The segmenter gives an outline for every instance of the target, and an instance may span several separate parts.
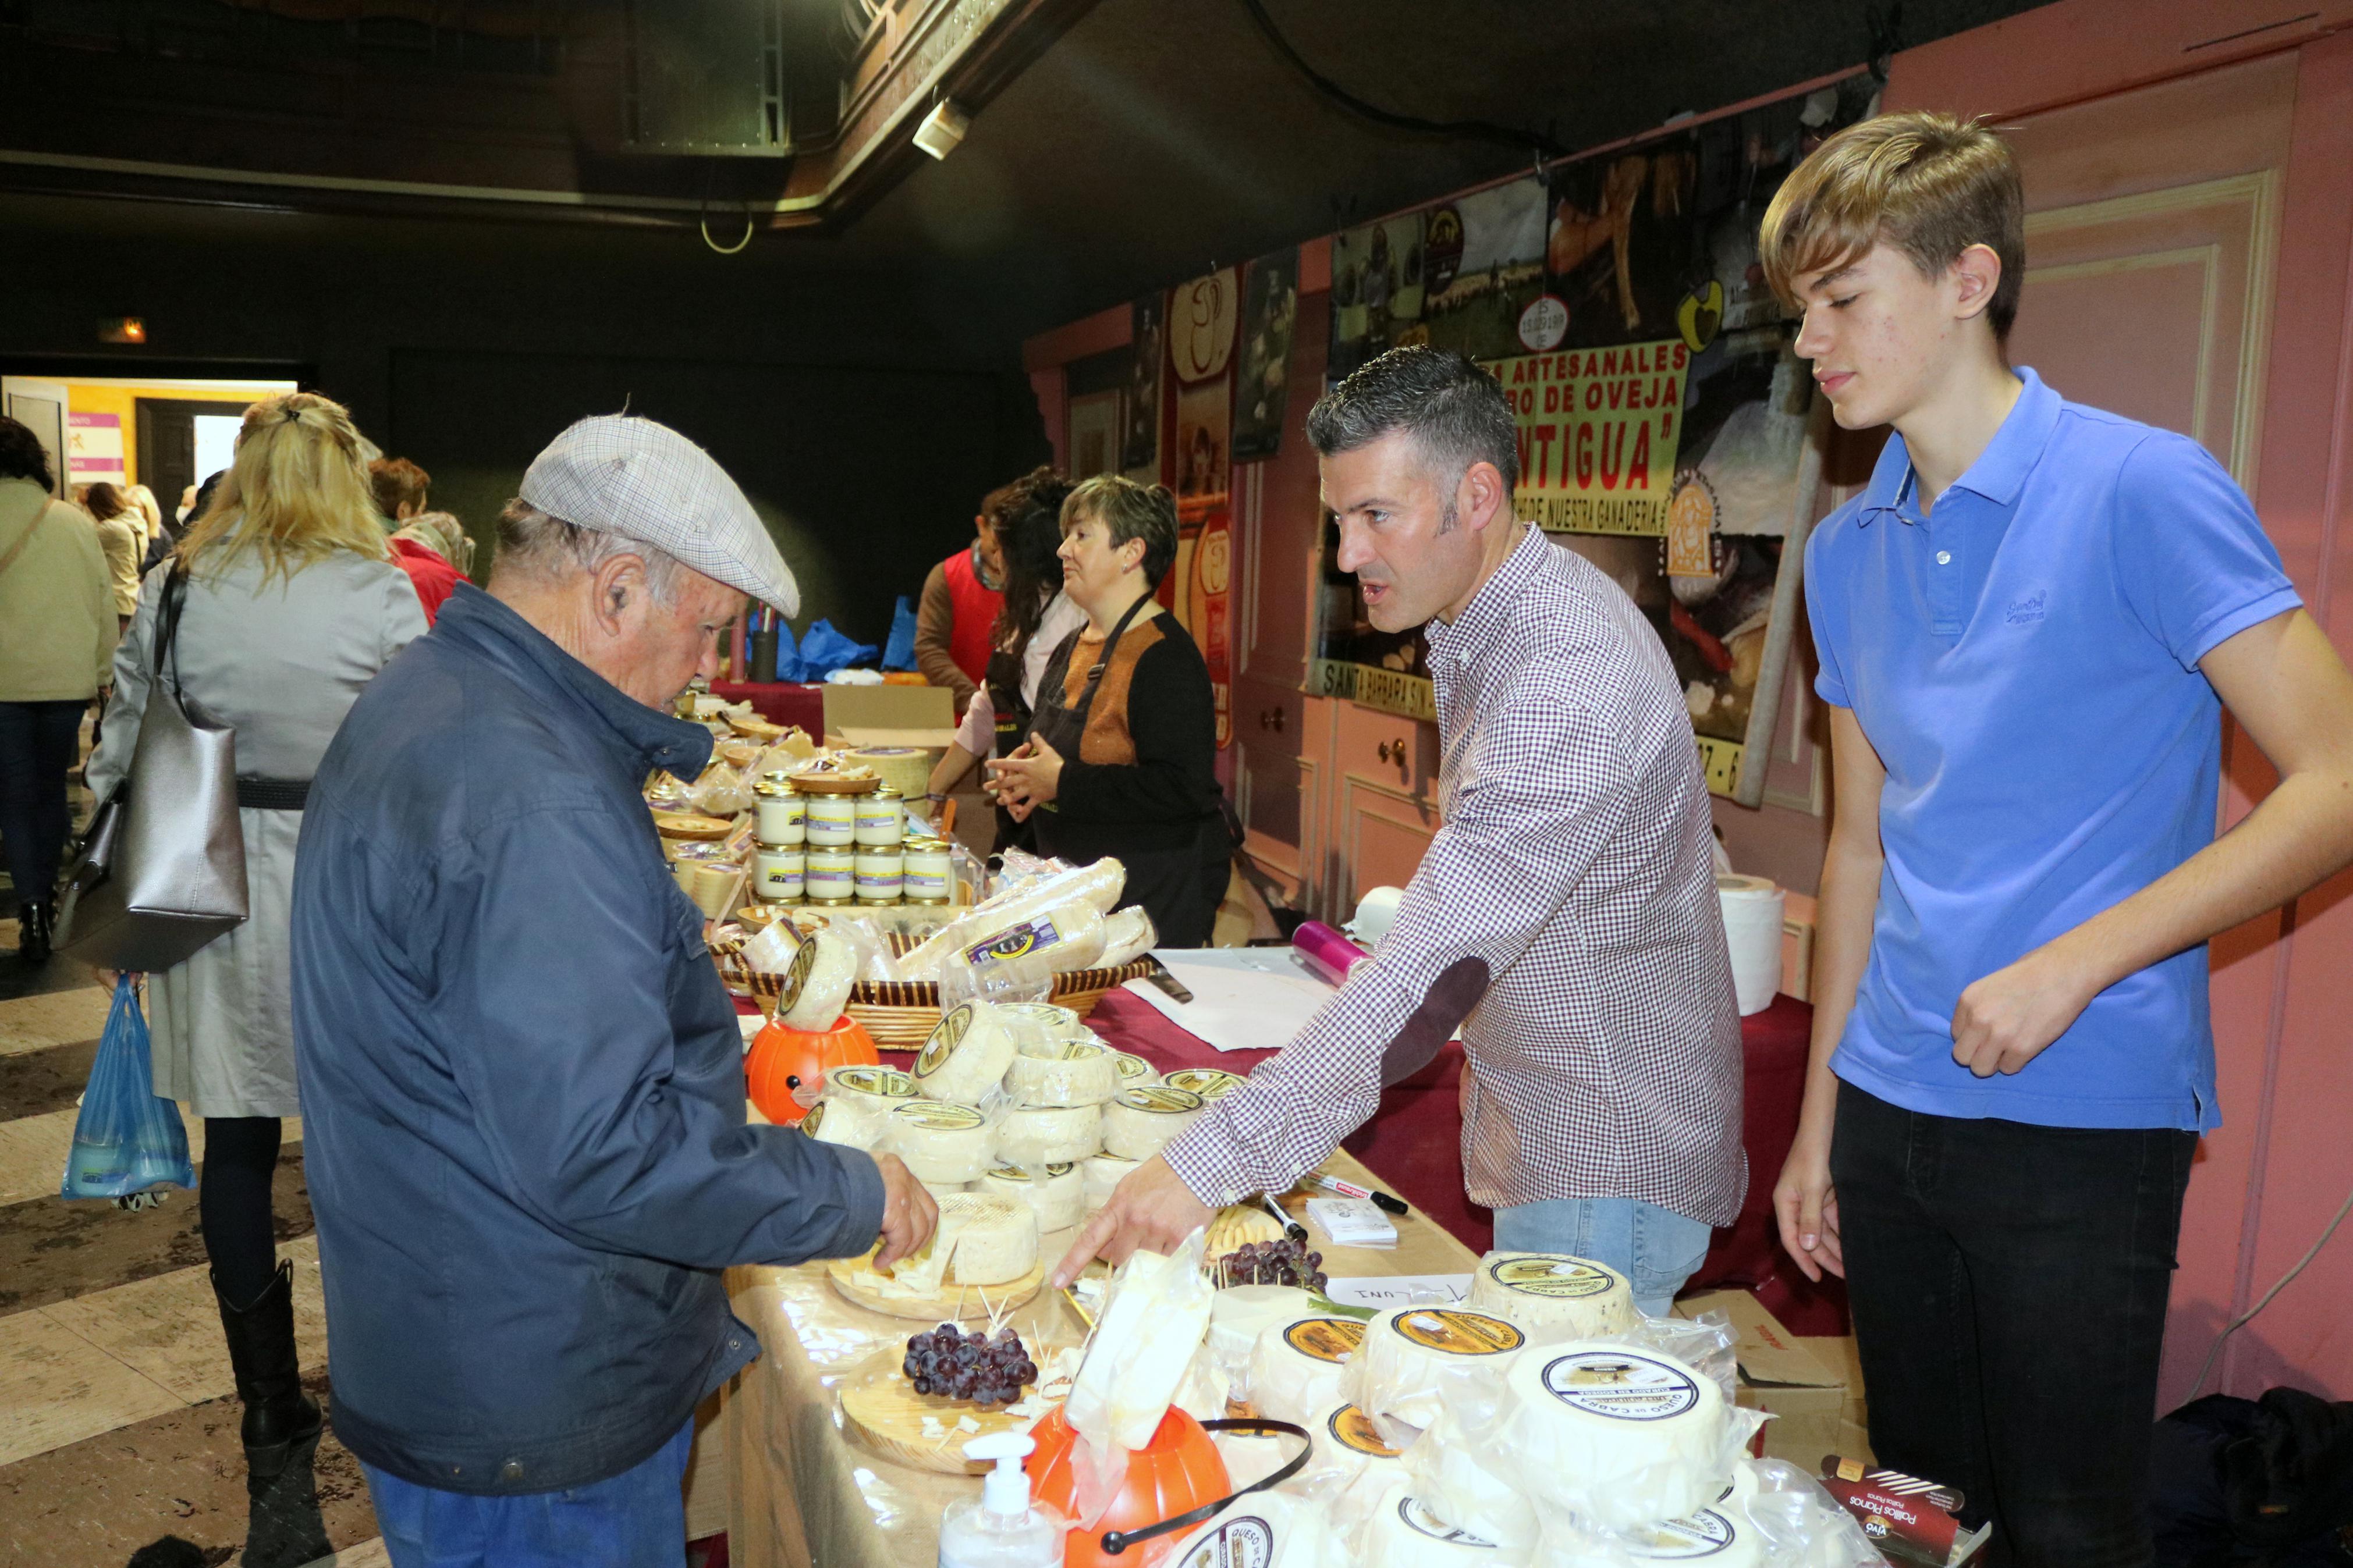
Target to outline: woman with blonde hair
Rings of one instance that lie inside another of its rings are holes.
[[[186,704],[236,731],[239,807],[251,911],[247,922],[149,982],[155,1093],[190,1103],[206,1122],[199,1208],[214,1286],[244,1411],[242,1436],[253,1477],[273,1478],[322,1426],[318,1405],[301,1393],[292,1324],[290,1267],[276,1262],[271,1187],[283,1117],[299,1113],[288,980],[290,886],[303,806],[312,772],[361,688],[427,626],[408,578],[393,565],[367,482],[367,464],[376,454],[337,403],[301,392],[259,401],[246,411],[232,467],[165,566],[149,574],[114,663],[116,704],[87,773],[90,788],[102,801],[128,772],[158,664]],[[154,647],[165,599],[178,601],[177,626],[166,649]]]
[[[146,543],[142,516],[123,489],[100,480],[85,487],[80,502],[93,522],[108,564],[117,613],[125,627],[137,602],[140,585],[140,563]]]

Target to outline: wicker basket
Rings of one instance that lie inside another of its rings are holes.
[[[860,982],[853,985],[844,1011],[863,1026],[880,1047],[910,1049],[921,1046],[939,1022],[942,1012],[937,982]],[[1152,973],[1152,961],[1145,956],[1115,968],[1092,968],[1055,974],[1050,1001],[1087,1017],[1107,990]],[[753,996],[767,1017],[775,1016],[783,976],[753,973],[741,958],[740,944],[729,944],[712,954],[729,988]],[[916,943],[908,938],[893,936],[893,946],[902,954]]]

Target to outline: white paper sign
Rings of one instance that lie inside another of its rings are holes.
[[[1467,1300],[1472,1277],[1468,1274],[1342,1278],[1328,1279],[1325,1296],[1337,1304],[1383,1310],[1396,1307],[1429,1305],[1439,1306],[1458,1305]]]

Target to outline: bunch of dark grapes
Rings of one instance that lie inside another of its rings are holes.
[[[1036,1382],[1039,1370],[1012,1327],[1001,1327],[993,1340],[982,1330],[965,1335],[954,1323],[942,1323],[937,1329],[911,1336],[902,1368],[918,1394],[932,1394],[988,1405],[1001,1405],[1019,1399],[1023,1386]]]
[[[1322,1293],[1328,1284],[1320,1252],[1307,1250],[1303,1241],[1289,1237],[1247,1244],[1219,1261],[1220,1285],[1269,1284],[1293,1286]]]

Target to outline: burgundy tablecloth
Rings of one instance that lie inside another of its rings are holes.
[[[823,689],[821,685],[803,683],[713,681],[712,692],[730,702],[749,701],[759,714],[772,723],[798,726],[812,737],[822,737],[825,731]]]

